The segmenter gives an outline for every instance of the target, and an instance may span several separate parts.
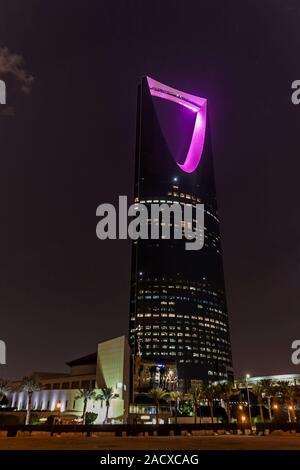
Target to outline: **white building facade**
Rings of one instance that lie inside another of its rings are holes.
[[[97,352],[67,363],[70,368],[70,374],[41,373],[37,372],[33,373],[31,377],[41,385],[41,389],[32,394],[32,411],[44,421],[51,414],[60,418],[63,422],[82,417],[84,402],[82,398],[77,398],[81,389],[93,389],[96,395],[100,394],[101,390],[105,388],[112,388],[115,397],[110,402],[108,417],[110,422],[126,422],[128,410],[129,386],[129,347],[124,335],[99,344]],[[13,383],[14,391],[10,393],[10,406],[17,411],[25,411],[27,407],[28,396],[27,392],[17,390],[22,381]],[[107,408],[105,401],[97,400],[89,400],[87,404],[87,411],[97,414],[94,424],[101,424],[105,421]]]

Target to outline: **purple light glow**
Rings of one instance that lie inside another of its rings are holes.
[[[151,95],[177,103],[187,108],[193,112],[197,113],[194,129],[187,155],[183,164],[177,163],[180,169],[187,173],[191,173],[195,171],[200,161],[203,150],[205,137],[207,100],[203,98],[180,91],[165,85],[149,77],[147,77],[148,84]]]
[[[195,107],[182,102],[179,102],[179,104],[193,111],[194,112],[198,112],[198,108]]]

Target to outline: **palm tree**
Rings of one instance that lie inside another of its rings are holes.
[[[291,385],[287,382],[283,381],[278,381],[279,391],[279,392],[283,399],[287,407],[289,421],[290,423],[292,421],[292,417],[290,411],[292,411],[294,421],[296,419],[295,414],[294,402],[299,393],[299,387],[295,385]]]
[[[183,399],[183,393],[178,391],[171,391],[169,394],[169,399],[170,403],[174,403],[174,412],[175,424],[177,424],[178,408],[178,402]]]
[[[260,384],[263,388],[263,395],[267,398],[269,417],[270,421],[272,420],[272,416],[271,399],[274,395],[275,394],[274,387],[274,382],[270,379],[264,379],[260,381]]]
[[[168,369],[165,367],[161,367],[159,370],[159,384],[160,388],[165,389],[166,389],[166,384],[168,372]]]
[[[199,386],[195,386],[191,387],[188,393],[188,398],[192,401],[194,413],[194,419],[195,425],[197,422],[197,416],[198,408],[200,411],[200,424],[201,422],[201,400],[203,397],[203,393],[202,388],[198,385]]]
[[[0,403],[6,395],[10,389],[9,383],[8,381],[4,379],[0,379]]]
[[[223,400],[226,410],[228,422],[229,424],[231,421],[231,416],[230,401],[233,396],[237,396],[240,392],[238,388],[234,387],[234,384],[230,382],[223,382],[219,384],[218,385],[218,392],[217,394],[219,399]]]
[[[252,393],[257,399],[259,406],[261,422],[264,422],[263,403],[264,390],[264,386],[259,382],[258,382],[254,384],[253,385],[251,391]]]
[[[155,377],[158,370],[157,366],[152,366],[149,368],[150,378],[150,383],[152,387],[154,386],[155,382]]]
[[[136,386],[141,385],[141,374],[143,370],[143,366],[141,362],[141,356],[137,355],[134,358],[134,385]]]
[[[22,391],[27,392],[27,407],[25,425],[31,424],[30,423],[30,418],[32,406],[32,397],[34,392],[41,390],[42,387],[40,383],[36,381],[33,377],[30,377],[24,376],[18,390]]]
[[[137,380],[138,385],[140,388],[143,383],[143,380],[144,366],[142,363],[138,368],[137,375],[138,379]]]
[[[296,401],[296,402],[298,405],[298,410],[299,408],[300,392],[300,386],[295,384],[294,387],[295,393],[295,397],[294,397]],[[295,413],[295,419],[297,422],[297,417]]]
[[[160,401],[163,399],[167,399],[169,397],[169,393],[164,390],[160,388],[152,388],[149,392],[145,394],[147,396],[153,400],[155,404],[156,414],[156,424],[158,424],[159,408]]]
[[[103,424],[106,424],[108,421],[108,416],[110,405],[110,401],[113,399],[118,398],[119,395],[115,393],[112,387],[105,387],[101,389],[100,394],[95,398],[98,400],[105,401],[106,407],[106,415]]]
[[[202,389],[203,391],[203,396],[207,401],[210,409],[211,419],[211,420],[213,424],[214,414],[213,410],[214,400],[215,400],[219,398],[219,389],[218,385],[212,384],[205,384]]]
[[[96,398],[96,393],[94,389],[90,388],[84,388],[86,389],[81,389],[80,388],[79,393],[75,398],[75,400],[82,399],[83,399],[83,407],[82,422],[84,425],[86,421],[87,405],[89,400],[95,400]]]

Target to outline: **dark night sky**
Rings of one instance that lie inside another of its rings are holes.
[[[1,170],[0,175],[0,206],[1,220],[0,243],[0,338],[7,342],[7,366],[0,366],[0,375],[13,378],[35,370],[64,370],[65,361],[93,351],[100,340],[127,333],[129,296],[130,244],[126,241],[100,241],[95,237],[96,207],[102,202],[116,202],[118,195],[132,195],[134,159],[136,88],[141,76],[147,74],[167,84],[208,98],[211,121],[218,196],[222,227],[225,276],[230,317],[234,365],[237,376],[249,371],[252,375],[300,371],[290,360],[290,343],[300,337],[299,313],[300,303],[300,227],[298,203],[300,196],[299,173],[300,169],[299,140],[300,108],[291,104],[291,81],[300,78],[299,49],[300,6],[298,0],[165,1],[137,1],[1,0],[0,45],[24,56],[27,71],[35,77],[31,94],[27,96],[13,92],[7,98],[15,105],[15,117],[0,119]]]

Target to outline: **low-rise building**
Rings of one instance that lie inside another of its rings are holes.
[[[32,412],[45,419],[49,415],[53,414],[61,419],[75,419],[81,417],[83,409],[83,398],[78,398],[80,389],[94,389],[97,396],[104,388],[112,388],[115,397],[111,400],[108,412],[108,417],[110,421],[122,422],[127,420],[127,415],[129,395],[129,348],[125,335],[100,343],[97,352],[66,363],[70,369],[70,373],[54,373],[34,372],[30,377],[41,385],[41,389],[32,393]],[[12,384],[13,391],[9,394],[10,406],[18,411],[26,410],[28,396],[26,391],[19,391],[21,381],[17,381]],[[87,404],[87,411],[97,414],[95,423],[99,424],[104,422],[107,409],[105,400],[89,400]]]

